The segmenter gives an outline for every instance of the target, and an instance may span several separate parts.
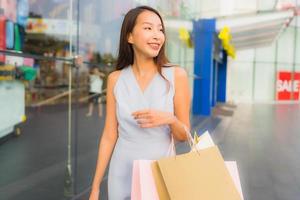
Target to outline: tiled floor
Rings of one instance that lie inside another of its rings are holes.
[[[29,199],[32,200],[36,199],[55,200],[64,199],[64,178],[66,169],[67,151],[67,106],[61,106],[57,107],[50,106],[37,110],[33,109],[27,110],[28,119],[26,123],[22,125],[22,132],[21,136],[11,138],[0,145],[0,158],[1,162],[0,167],[0,199],[7,200]],[[76,128],[78,135],[77,156],[77,165],[75,178],[76,182],[76,192],[81,191],[89,186],[96,161],[98,141],[101,134],[101,130],[103,126],[103,119],[99,119],[95,113],[94,117],[85,117],[86,107],[80,107],[78,113],[78,124],[73,126],[73,133]],[[73,156],[74,154],[74,143],[75,137],[72,138]],[[73,115],[73,123],[75,123],[75,112]],[[75,164],[73,159],[73,165]]]
[[[233,117],[229,122],[220,124],[212,133],[214,139],[218,144],[223,154],[225,160],[236,160],[238,164],[243,191],[246,200],[300,200],[300,177],[299,173],[300,167],[300,104],[295,104],[291,105],[285,104],[276,105],[264,104],[257,104],[255,105],[239,105]]]
[[[299,200],[300,192],[300,115],[300,104],[281,104],[277,105],[265,104],[257,104],[255,105],[239,105],[235,108],[226,106],[217,109],[214,116],[208,118],[200,117],[192,117],[193,127],[201,132],[209,129],[214,140],[218,145],[223,155],[226,160],[237,160],[245,200]],[[66,107],[48,107],[38,111],[34,110],[28,111],[28,122],[23,125],[23,134],[17,138],[11,138],[0,146],[0,199],[8,200],[41,199],[57,200],[64,199],[64,180],[67,152],[67,118]],[[86,107],[80,107],[78,114],[78,122],[76,127],[78,131],[77,160],[77,167],[75,172],[76,188],[77,195],[72,199],[87,199],[89,191],[88,187],[92,178],[96,161],[98,141],[104,122],[96,116],[89,118],[85,118]],[[106,179],[102,185],[102,200],[106,200]],[[180,152],[185,151],[185,146],[181,144],[177,146]]]

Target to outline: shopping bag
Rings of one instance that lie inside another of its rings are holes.
[[[192,151],[195,151],[197,149],[199,150],[211,147],[215,145],[208,131],[204,132],[198,139],[198,143],[193,147],[195,148],[192,148]]]
[[[157,187],[156,187],[154,179],[154,175],[152,171],[152,164],[156,161],[152,160],[134,160],[133,165],[132,176],[132,180],[131,199],[134,200],[161,200],[158,195]],[[176,155],[175,148],[175,142],[173,137],[171,137],[171,141],[169,147],[166,152],[166,157],[172,156]]]
[[[152,169],[154,176],[155,182],[160,199],[183,200],[181,199],[197,200],[201,199],[208,200],[242,200],[227,169],[225,163],[217,146],[213,146],[202,150],[199,150],[176,156],[162,159],[159,160],[152,165]]]
[[[242,200],[244,199],[241,185],[239,175],[238,169],[236,161],[225,161],[225,164],[235,185],[242,199]],[[201,135],[198,139],[198,143],[196,144],[194,149],[192,149],[192,151],[199,150],[211,147],[213,147],[215,144],[208,131],[205,132],[205,133]]]
[[[153,174],[152,176],[151,164],[155,161],[147,160],[135,160],[133,164],[132,184],[131,195],[131,200],[159,200],[158,195],[154,181]]]
[[[159,167],[158,162],[153,162],[151,165],[152,173],[154,180],[156,188],[159,198],[159,200],[170,200],[170,196],[168,192],[167,188],[162,175]]]
[[[231,176],[231,178],[232,178],[235,185],[240,195],[242,200],[244,200],[242,189],[239,176],[239,173],[236,161],[225,161],[225,164]]]

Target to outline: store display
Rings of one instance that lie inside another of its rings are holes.
[[[12,56],[8,55],[5,57],[5,63],[8,64],[16,66],[20,66],[23,65],[23,59],[24,61],[23,57],[16,56]]]
[[[18,0],[17,11],[17,23],[22,26],[24,27],[26,26],[29,14],[29,7],[28,0]]]
[[[15,78],[16,71],[15,70],[15,66],[11,65],[3,65],[5,66],[0,66],[0,81],[7,81],[14,80]]]
[[[21,51],[21,38],[18,24],[14,24],[14,40],[15,38],[14,45],[14,50],[19,51]]]
[[[23,79],[24,80],[31,81],[35,79],[37,74],[37,73],[36,69],[35,69],[31,67],[26,66],[22,66],[18,68],[17,68],[21,76],[19,78]]]
[[[7,20],[6,23],[6,48],[9,49],[13,49],[14,47],[14,24],[11,20]]]
[[[20,47],[23,52],[23,49],[25,40],[26,32],[25,31],[25,27],[21,26],[23,25],[18,24],[20,37]]]
[[[6,46],[6,32],[5,28],[6,24],[6,17],[2,14],[4,13],[3,9],[0,9],[0,50],[5,50]],[[5,56],[4,54],[0,54],[0,63],[3,64],[5,63]]]
[[[18,79],[16,80],[22,80],[31,81],[35,79],[37,75],[37,70],[34,68],[27,66],[23,66],[17,67],[13,65],[3,65],[5,66],[0,66],[0,81],[5,81]]]
[[[39,1],[21,0],[0,0],[0,11],[2,8],[2,17],[0,12],[0,16],[3,22],[0,26],[0,41],[3,40],[2,48],[0,43],[0,50],[10,50],[6,53],[0,54],[0,63],[2,57],[2,65],[8,65],[15,68],[13,79],[24,80],[33,80],[26,89],[26,93],[30,94],[33,90],[39,98],[34,99],[42,100],[49,97],[54,96],[60,93],[62,88],[66,88],[69,83],[70,64],[63,61],[58,62],[57,60],[41,59],[35,60],[31,58],[24,58],[25,54],[41,55],[47,57],[68,57],[69,48],[69,44],[67,40],[53,37],[53,35],[61,34],[69,31],[63,31],[68,25],[65,14],[61,9],[68,6],[68,1],[64,0],[56,1],[43,1],[43,3]],[[89,51],[90,55],[88,60],[91,64],[87,65],[80,69],[80,73],[76,80],[74,75],[72,79],[72,84],[79,83],[80,87],[87,89],[87,76],[88,69],[92,64],[98,65],[102,63],[109,66],[115,61],[110,54],[107,59],[103,60],[99,52],[95,51],[95,47]],[[55,103],[64,103],[66,99],[61,99]],[[85,89],[80,92],[80,95],[86,95]],[[6,75],[9,72],[5,71]]]
[[[24,58],[23,61],[23,65],[33,67],[34,65],[34,59],[30,58]]]
[[[0,7],[4,10],[4,14],[6,18],[12,20],[14,22],[16,22],[16,16],[17,4],[17,0],[2,0],[0,1],[1,3]]]

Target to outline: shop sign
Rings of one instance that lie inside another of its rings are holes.
[[[39,19],[33,18],[29,18],[28,21],[26,29],[27,34],[28,33],[41,33],[55,35],[69,35],[70,33],[71,28],[72,30],[72,35],[76,35],[77,31],[77,25],[75,21],[69,22],[71,21],[66,20],[56,19],[47,19],[43,18]]]
[[[300,86],[300,72],[295,72],[294,75],[293,79],[292,77],[292,73],[290,72],[284,71],[280,71],[282,72],[278,72],[277,85],[277,99],[280,100],[299,100]]]

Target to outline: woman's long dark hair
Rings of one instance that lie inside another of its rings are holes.
[[[128,43],[128,37],[129,35],[133,30],[136,23],[137,18],[142,12],[146,11],[150,11],[156,14],[160,19],[162,24],[163,32],[165,35],[165,29],[163,21],[161,16],[158,11],[148,6],[141,6],[130,10],[125,16],[125,17],[123,21],[121,31],[119,45],[119,50],[116,69],[121,70],[133,64],[134,60],[134,53],[133,49],[132,44]],[[165,43],[164,43],[161,48],[158,54],[154,59],[154,61],[158,68],[158,71],[162,77],[161,68],[165,66],[169,61],[166,56],[165,53]]]

